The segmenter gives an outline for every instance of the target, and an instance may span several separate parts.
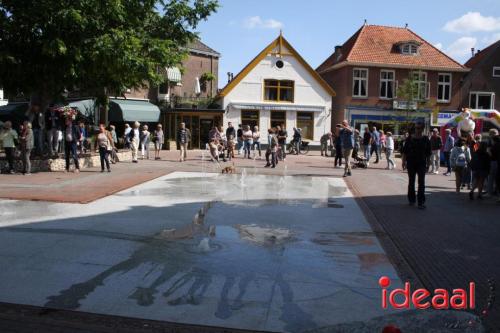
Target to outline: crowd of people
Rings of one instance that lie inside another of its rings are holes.
[[[217,163],[221,160],[224,162],[232,160],[235,156],[235,150],[237,155],[241,155],[246,159],[262,159],[261,139],[262,135],[258,126],[239,125],[237,130],[233,125],[232,122],[228,122],[228,126],[224,132],[223,126],[215,126],[209,131],[208,138],[207,148],[210,152],[210,156],[211,160]],[[287,142],[288,134],[284,125],[284,124],[269,128],[267,134],[267,140],[268,144],[265,153],[266,164],[265,167],[275,168],[279,161],[284,161],[286,158]],[[302,137],[301,130],[294,127],[294,133],[290,143],[294,148],[292,150],[294,154],[299,154]],[[182,123],[177,136],[177,142],[179,146],[183,141],[185,136],[183,130],[186,124]],[[181,152],[181,162],[186,156]],[[187,140],[191,139],[189,134]]]
[[[471,200],[483,198],[484,194],[492,196],[500,194],[500,137],[497,129],[491,129],[485,141],[480,134],[469,133],[456,139],[448,128],[443,141],[437,129],[433,129],[428,136],[423,133],[425,126],[416,122],[410,132],[405,133],[398,145],[402,156],[402,170],[407,172],[409,177],[408,196],[409,203],[425,209],[425,174],[439,174],[443,154],[446,171],[445,176],[455,175],[456,192],[467,189]],[[26,175],[31,173],[31,154],[52,157],[64,152],[67,173],[73,160],[74,172],[80,172],[79,157],[91,149],[91,141],[95,150],[100,156],[101,172],[111,172],[110,164],[118,162],[117,148],[118,138],[114,125],[107,127],[101,124],[97,132],[91,135],[83,122],[78,122],[51,109],[44,113],[34,104],[27,114],[27,118],[16,131],[10,121],[6,121],[0,128],[0,142],[5,152],[9,173],[15,173],[14,161],[17,154],[22,163],[20,172]],[[388,171],[396,168],[394,157],[396,142],[391,132],[365,127],[363,133],[349,125],[348,120],[334,126],[336,131],[326,133],[320,138],[321,155],[334,157],[333,167],[337,168],[344,167],[343,177],[352,176],[352,166],[369,167],[371,158],[375,155],[374,164],[380,163],[384,153]],[[232,160],[236,154],[246,159],[262,159],[262,134],[257,126],[239,125],[237,130],[230,121],[226,129],[215,125],[208,134],[207,149],[212,160],[216,162]],[[133,164],[150,157],[150,143],[154,142],[154,160],[161,160],[160,152],[165,142],[165,136],[161,124],[157,124],[155,130],[150,132],[148,126],[135,121],[132,125],[126,124],[122,140],[124,148],[131,150]],[[301,148],[302,136],[300,128],[294,128],[292,138],[287,146],[288,133],[283,123],[267,130],[267,144],[264,154],[267,167],[275,168],[279,162],[286,160],[287,149],[298,156]],[[185,123],[181,123],[175,136],[180,155],[179,162],[185,161],[192,136]]]

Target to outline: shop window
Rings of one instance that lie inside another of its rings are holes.
[[[313,140],[314,136],[314,113],[310,112],[298,112],[297,115],[297,128],[301,128],[302,138],[304,139]]]
[[[250,129],[253,130],[254,126],[259,126],[259,111],[249,110],[242,110],[241,113],[241,121],[243,129],[246,125],[250,126]]]
[[[281,126],[283,123],[285,126],[286,129],[286,111],[271,111],[271,127]]]
[[[264,80],[264,100],[268,101],[289,102],[293,102],[294,98],[294,81],[286,80],[273,80],[267,79],[269,80]]]

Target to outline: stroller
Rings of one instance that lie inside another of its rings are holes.
[[[366,158],[361,156],[361,157],[357,155],[353,157],[354,161],[350,163],[352,163],[352,167],[353,169],[356,168],[366,169],[368,167],[367,160]]]

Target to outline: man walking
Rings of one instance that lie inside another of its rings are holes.
[[[379,163],[380,155],[379,157],[380,147],[380,133],[378,132],[376,127],[375,126],[372,128],[371,137],[371,149],[370,156],[370,158],[374,151],[376,155],[376,161],[373,163]]]
[[[278,142],[280,149],[280,154],[279,159],[283,161],[285,161],[286,157],[286,147],[287,133],[286,129],[285,124],[281,124],[281,126],[277,126],[276,131],[277,129],[277,136]]]
[[[443,175],[447,176],[451,175],[451,169],[450,158],[451,150],[454,148],[455,144],[455,140],[453,136],[451,134],[451,129],[447,129],[445,130],[446,136],[443,151],[445,161],[447,169],[447,172]]]
[[[77,150],[77,145],[81,137],[81,133],[79,127],[75,125],[71,119],[67,118],[65,121],[65,125],[64,136],[65,142],[64,146],[66,167],[64,171],[69,172],[70,164],[70,154],[75,164],[75,168],[74,172],[77,173],[80,171]]]
[[[429,138],[423,134],[424,125],[421,123],[417,123],[415,127],[415,133],[411,134],[406,140],[403,149],[403,163],[405,164],[408,171],[409,182],[408,187],[408,198],[409,204],[413,206],[417,200],[418,202],[418,209],[425,209],[425,179],[427,158],[431,155],[431,147]],[[418,194],[415,193],[415,182],[418,175]]]
[[[370,154],[371,142],[372,144],[371,134],[368,127],[365,127],[365,130],[363,136],[363,142],[362,140],[363,146],[363,150],[364,156],[367,162],[367,165],[369,165]]]
[[[188,145],[191,139],[191,134],[189,129],[187,129],[184,122],[182,122],[179,129],[177,133],[177,144],[179,145],[180,151],[180,162],[186,161],[187,157],[187,151]]]
[[[439,173],[440,159],[440,153],[442,146],[442,140],[439,134],[438,129],[434,128],[430,139],[431,149],[431,169],[430,173],[437,174]]]
[[[351,176],[351,171],[350,158],[352,154],[354,147],[354,129],[350,127],[347,120],[343,120],[341,126],[339,133],[341,142],[342,153],[344,158],[344,177]]]

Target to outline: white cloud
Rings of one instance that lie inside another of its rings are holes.
[[[451,44],[449,46],[446,50],[447,53],[452,57],[461,59],[471,54],[471,48],[476,47],[477,42],[477,38],[473,37],[461,37],[455,41]]]
[[[435,43],[433,46],[440,50],[442,50],[443,46],[442,43],[438,42],[439,43]]]
[[[496,33],[492,35],[487,37],[485,37],[480,41],[487,46],[488,46],[500,40],[500,33]]]
[[[259,16],[254,16],[248,18],[244,20],[243,25],[245,28],[252,29],[256,28],[271,29],[276,29],[281,28],[283,27],[283,23],[274,19],[263,19]]]
[[[468,13],[457,19],[447,22],[443,28],[446,31],[460,33],[464,33],[482,31],[495,31],[500,30],[500,17],[490,17],[483,16],[478,12],[468,12]]]

